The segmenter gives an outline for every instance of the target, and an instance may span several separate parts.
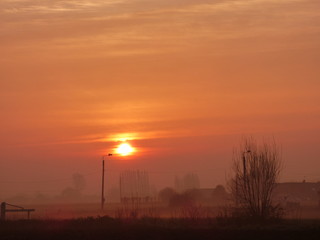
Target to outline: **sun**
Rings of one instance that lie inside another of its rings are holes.
[[[126,143],[122,143],[117,147],[116,152],[117,153],[123,156],[126,156],[131,154],[134,150],[134,149],[130,144]]]

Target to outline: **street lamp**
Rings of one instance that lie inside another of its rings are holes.
[[[105,163],[104,158],[106,157],[110,157],[114,155],[110,153],[107,155],[103,155],[102,158],[102,184],[101,199],[101,210],[105,209],[104,208],[105,199],[104,192],[104,184],[105,168]]]
[[[251,151],[249,150],[245,151],[247,152],[243,152],[243,171],[244,179],[246,179],[246,159],[245,154],[247,153],[251,153]]]
[[[236,178],[236,183],[235,181],[236,187],[236,205],[238,208],[239,200],[239,186],[238,186],[240,183],[240,187],[243,192],[242,186],[243,187],[245,191],[247,188],[247,177],[246,154],[252,153],[250,152],[252,151],[248,150],[244,152],[242,152],[243,174],[242,178],[241,176],[241,172],[240,167],[239,168],[240,171],[237,173]]]
[[[243,181],[245,190],[248,190],[246,189],[250,187],[246,185],[249,185],[247,178],[246,160],[246,156],[244,155],[252,153],[251,152],[250,150],[246,150],[248,151],[243,152]]]

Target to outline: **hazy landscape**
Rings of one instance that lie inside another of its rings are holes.
[[[51,0],[0,0],[0,211],[0,239],[241,239],[318,239],[320,235],[320,67],[320,0]]]

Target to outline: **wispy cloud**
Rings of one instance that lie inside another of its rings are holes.
[[[0,6],[2,11],[6,13],[32,13],[36,14],[39,13],[46,14],[62,12],[75,11],[88,11],[101,8],[101,7],[115,5],[124,2],[123,0],[109,0],[105,1],[99,0],[92,1],[88,0],[79,0],[75,1],[71,0],[54,0],[56,1],[48,0],[37,1],[29,0],[3,0]]]
[[[61,51],[60,56],[79,58],[82,53],[88,58],[93,53],[92,57],[122,56],[170,53],[188,50],[197,46],[212,48],[212,54],[223,55],[228,48],[221,49],[220,44],[234,46],[231,51],[235,52],[242,49],[246,51],[252,49],[257,52],[259,42],[265,46],[261,50],[268,51],[272,49],[299,48],[303,44],[302,40],[285,42],[286,38],[295,38],[302,35],[319,34],[320,15],[316,1],[304,0],[268,1],[263,0],[235,1],[158,1],[127,1],[50,1],[2,1],[0,9],[8,14],[1,16],[2,26],[2,44],[6,50],[19,51],[23,49],[38,49],[37,53],[49,50],[57,52]],[[239,43],[254,43],[249,47],[238,47]],[[62,54],[65,50],[69,54]],[[271,44],[266,44],[268,40]]]
[[[289,102],[293,102],[295,98],[306,99],[297,111],[314,108],[315,97],[309,100],[307,95],[318,96],[310,86],[315,84],[317,74],[310,75],[304,87],[298,87],[308,94],[301,94],[291,90],[288,96],[283,93],[293,81],[298,85],[298,67],[294,74],[290,65],[301,66],[299,60],[291,56],[292,52],[299,51],[305,52],[309,68],[313,67],[314,62],[308,54],[319,49],[320,31],[320,11],[319,2],[315,0],[234,0],[224,1],[202,0],[183,0],[61,1],[14,1],[4,0],[0,2],[1,19],[1,72],[4,79],[8,79],[0,90],[4,99],[15,99],[22,94],[20,105],[12,107],[28,124],[45,122],[59,126],[81,126],[132,123],[135,129],[148,122],[188,120],[191,113],[195,119],[239,116],[239,110],[245,114],[267,112],[271,115],[287,111]],[[260,62],[254,60],[260,52],[267,53],[282,53],[279,61],[276,55]],[[280,103],[268,103],[267,98],[271,91],[274,99]],[[257,109],[250,99],[262,102],[261,109]],[[246,111],[235,107],[240,104],[246,107]],[[277,112],[272,108],[273,104],[278,104]],[[277,60],[283,69],[277,69]],[[3,109],[9,110],[2,100]],[[123,132],[133,129],[115,130]],[[8,95],[8,88],[14,94]],[[147,133],[155,129],[145,129]],[[7,122],[17,124],[16,120]],[[208,132],[219,131],[215,128]],[[196,131],[201,132],[197,126]]]

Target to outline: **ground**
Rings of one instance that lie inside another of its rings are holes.
[[[41,240],[46,239],[50,240],[77,239],[77,240],[84,239],[92,240],[97,239],[138,240],[147,239],[163,239],[167,240],[174,239],[213,239],[217,240],[224,239],[279,239],[283,240],[288,239],[306,239],[308,240],[319,239],[320,235],[320,220],[285,220],[268,223],[256,223],[232,222],[219,221],[216,219],[193,220],[189,219],[153,219],[149,218],[141,219],[116,219],[105,216],[96,218],[83,218],[67,220],[17,220],[2,222],[0,224],[0,240],[23,239]]]

